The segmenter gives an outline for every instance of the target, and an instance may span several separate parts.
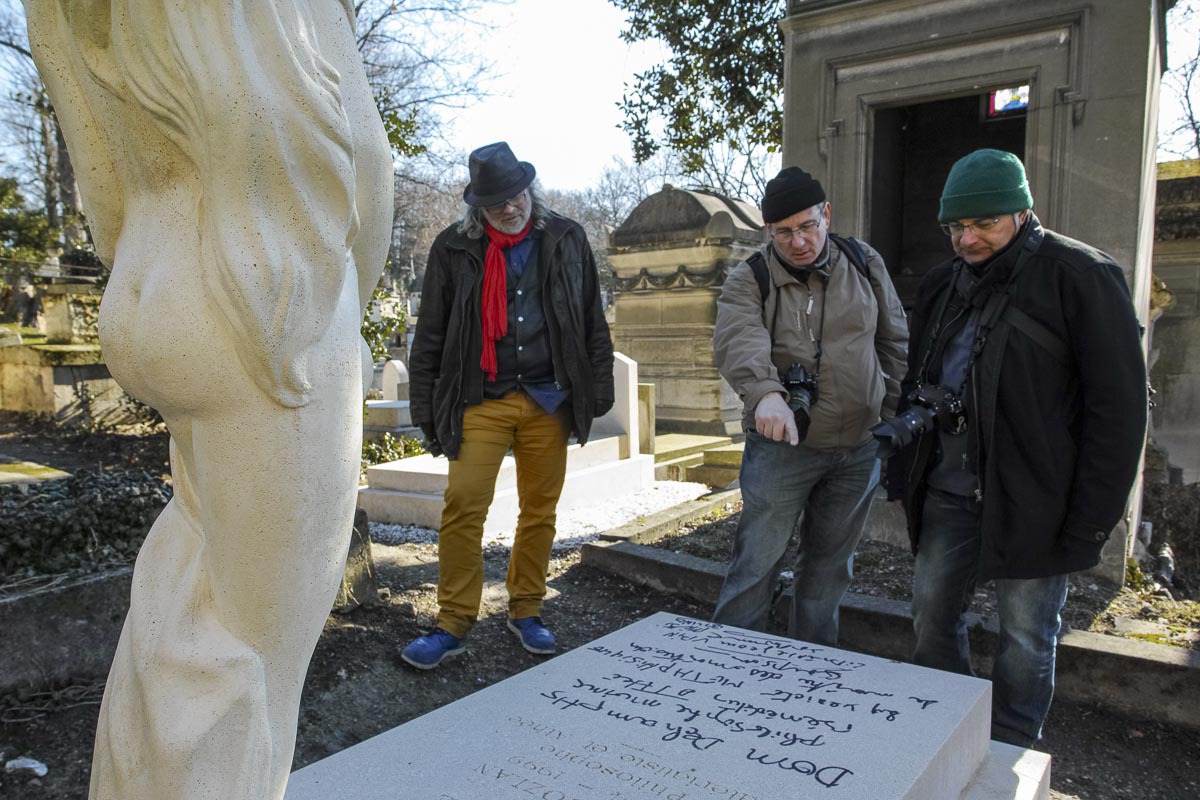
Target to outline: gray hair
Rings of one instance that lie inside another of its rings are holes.
[[[464,234],[469,238],[476,239],[482,238],[485,234],[486,219],[483,212],[483,208],[464,204],[463,214],[457,228],[458,232]],[[535,180],[528,188],[532,204],[531,215],[534,229],[540,230],[544,228],[549,211],[539,182]]]

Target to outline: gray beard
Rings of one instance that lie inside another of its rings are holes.
[[[484,214],[484,220],[494,229],[502,233],[509,235],[514,235],[520,233],[528,223],[533,210],[530,210],[530,213],[523,216],[516,222],[494,221]]]

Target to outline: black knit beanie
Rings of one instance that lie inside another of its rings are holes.
[[[772,223],[780,221],[825,201],[826,195],[820,183],[809,173],[797,167],[786,167],[768,182],[761,204],[762,216],[765,223]]]

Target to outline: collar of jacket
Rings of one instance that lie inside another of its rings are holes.
[[[547,212],[541,231],[543,236],[541,246],[545,252],[552,252],[557,243],[571,228],[569,220],[554,212]],[[478,239],[470,238],[458,230],[458,223],[454,224],[451,234],[445,240],[445,246],[451,249],[463,251],[478,257],[481,265],[487,244],[486,236]]]
[[[806,284],[806,279],[795,276],[797,272],[810,276],[816,274],[827,280],[831,275],[835,259],[833,255],[830,242],[827,238],[825,247],[822,253],[813,264],[806,266],[796,266],[785,260],[777,251],[772,242],[768,242],[765,246],[765,256],[773,268],[771,272],[774,285],[779,286],[787,282],[791,279]]]
[[[985,261],[974,265],[968,264],[957,256],[954,262],[961,262],[963,268],[972,278],[973,294],[987,287],[1007,281],[1018,261],[1022,249],[1027,244],[1036,250],[1044,236],[1044,232],[1037,217],[1031,212],[1029,218],[1005,247]]]

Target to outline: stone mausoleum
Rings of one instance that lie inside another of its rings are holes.
[[[763,240],[761,214],[754,206],[707,191],[678,189],[668,185],[642,202],[609,237],[609,255],[617,290],[613,331],[615,350],[629,355],[638,365],[640,382],[655,384],[656,432],[719,435],[740,435],[741,400],[720,376],[713,361],[712,336],[716,313],[716,300],[726,273],[760,246]]]
[[[785,111],[783,163],[803,166],[822,180],[833,203],[840,231],[862,236],[884,255],[903,298],[910,299],[923,272],[952,253],[937,225],[936,212],[943,180],[954,160],[981,146],[1015,152],[1026,164],[1037,213],[1045,226],[1103,249],[1124,265],[1140,314],[1146,314],[1154,220],[1156,127],[1159,79],[1165,65],[1164,0],[926,0],[791,0],[782,26],[785,36]]]

